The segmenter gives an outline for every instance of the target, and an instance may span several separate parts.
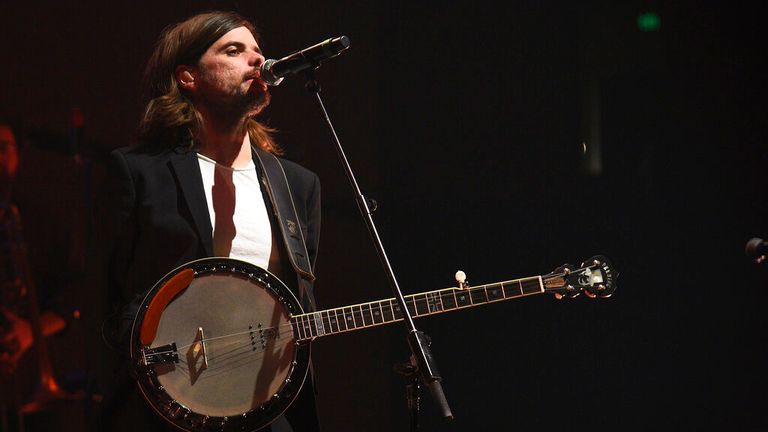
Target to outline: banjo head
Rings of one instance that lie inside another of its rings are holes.
[[[143,300],[133,326],[131,336],[131,358],[137,369],[139,386],[145,398],[157,413],[181,430],[255,430],[270,423],[289,406],[300,390],[307,373],[309,361],[309,343],[298,343],[290,316],[303,313],[300,304],[291,291],[275,276],[252,264],[227,258],[207,258],[186,264],[172,271],[157,283]]]

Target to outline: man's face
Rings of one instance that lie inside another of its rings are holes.
[[[195,70],[195,88],[194,93],[196,100],[204,104],[218,114],[231,114],[235,115],[246,114],[253,117],[269,104],[270,97],[267,86],[260,78],[260,67],[264,61],[264,57],[252,33],[245,27],[239,27],[228,32],[211,45],[201,57]]]
[[[10,128],[4,125],[0,125],[0,179],[4,180],[15,176],[18,164],[18,158],[16,140]]]

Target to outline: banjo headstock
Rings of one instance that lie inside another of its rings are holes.
[[[590,298],[605,298],[611,296],[616,288],[616,280],[619,274],[612,266],[606,257],[598,255],[584,261],[578,268],[568,263],[555,269],[552,273],[542,276],[546,292],[552,292],[558,300],[567,297],[571,298],[577,296],[582,292]]]

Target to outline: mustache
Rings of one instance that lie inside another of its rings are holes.
[[[261,80],[261,70],[258,68],[245,74],[244,75],[244,80],[253,79],[257,79]]]

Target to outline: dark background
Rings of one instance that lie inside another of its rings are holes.
[[[272,59],[336,35],[348,35],[352,48],[319,70],[324,101],[365,193],[379,202],[376,222],[403,291],[413,293],[452,286],[454,271],[462,268],[476,284],[547,273],[564,262],[576,264],[597,253],[608,255],[621,274],[615,296],[605,300],[534,297],[422,319],[416,324],[430,335],[447,397],[457,419],[449,424],[439,419],[430,396],[423,393],[422,430],[635,430],[664,427],[766,430],[766,372],[765,268],[749,262],[742,251],[749,237],[768,237],[766,187],[766,141],[764,15],[743,5],[717,6],[694,1],[668,2],[472,2],[359,1],[309,2],[117,2],[4,3],[0,8],[0,109],[17,122],[24,138],[18,193],[38,278],[77,280],[82,273],[81,244],[88,231],[86,215],[110,149],[130,143],[143,104],[138,95],[142,68],[162,27],[206,9],[233,9],[253,19],[263,33],[262,48]],[[273,102],[263,118],[278,129],[288,156],[318,173],[323,183],[323,230],[316,291],[322,308],[391,297],[316,105],[297,77],[273,90]],[[402,324],[316,340],[313,346],[320,389],[321,418],[326,431],[407,431],[403,380],[390,369],[408,357]],[[643,12],[656,12],[662,22],[657,32],[641,32],[636,19]],[[72,299],[88,299],[75,282],[56,286],[73,291]],[[72,110],[83,112],[84,128],[72,127]]]

